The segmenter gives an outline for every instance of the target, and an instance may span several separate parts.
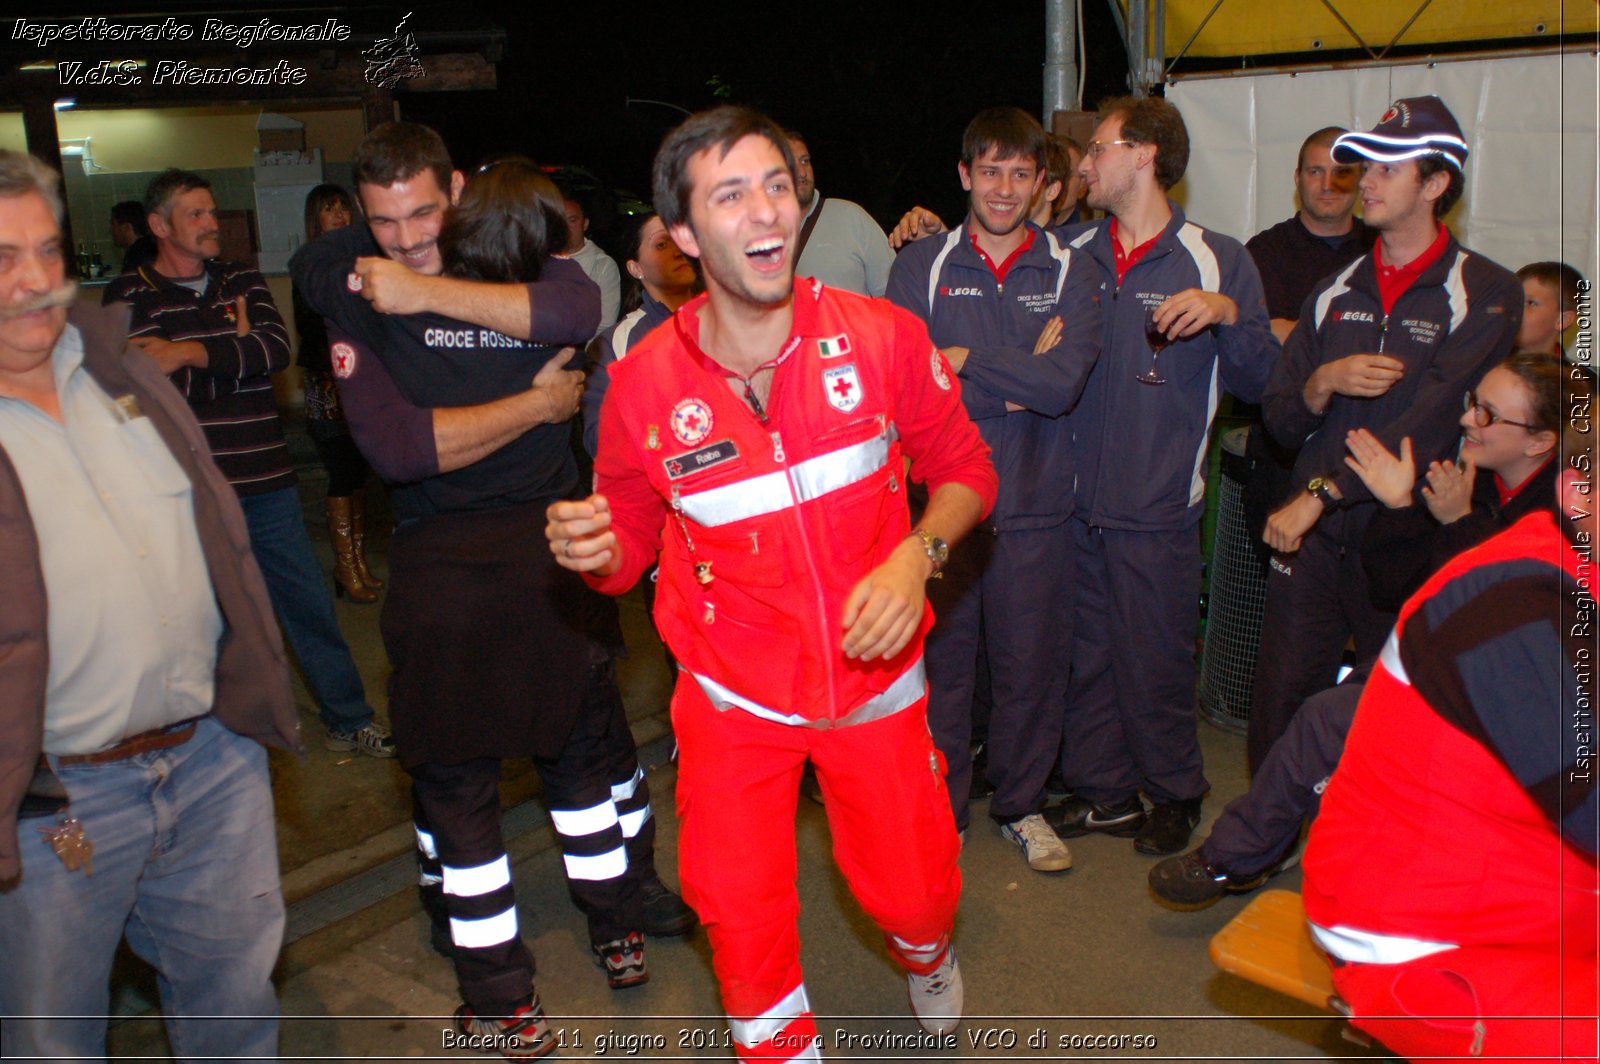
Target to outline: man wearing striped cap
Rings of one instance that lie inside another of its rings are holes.
[[[1256,769],[1306,696],[1334,683],[1345,646],[1353,637],[1358,662],[1374,657],[1395,620],[1371,606],[1358,547],[1377,503],[1359,478],[1344,469],[1348,434],[1364,427],[1423,471],[1431,461],[1453,461],[1463,394],[1513,349],[1523,309],[1521,287],[1511,272],[1458,244],[1441,220],[1462,195],[1468,146],[1454,117],[1437,95],[1396,100],[1371,131],[1342,134],[1331,149],[1335,162],[1361,162],[1364,170],[1359,186],[1365,224],[1381,235],[1371,252],[1319,283],[1308,298],[1263,399],[1264,424],[1283,446],[1300,449],[1293,477],[1304,489],[1269,517],[1264,537],[1273,551],[1249,729],[1249,764]]]

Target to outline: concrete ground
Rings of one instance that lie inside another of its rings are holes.
[[[1212,968],[1206,943],[1248,900],[1231,897],[1201,913],[1168,912],[1149,897],[1145,877],[1153,860],[1136,854],[1129,840],[1097,836],[1071,841],[1075,868],[1057,876],[1034,873],[977,808],[962,858],[964,892],[955,938],[966,983],[966,1022],[950,1048],[892,1043],[921,1031],[909,1014],[905,983],[830,860],[827,823],[822,808],[802,800],[796,823],[806,981],[827,1055],[834,1058],[1246,1060],[1353,1059],[1372,1055],[1340,1039],[1341,1021]],[[290,922],[278,971],[284,1060],[471,1059],[478,1054],[448,1046],[449,1020],[458,1000],[451,966],[428,945],[428,924],[416,900],[407,778],[395,763],[325,751],[311,701],[296,679],[309,756],[272,755],[279,849]],[[503,794],[522,932],[535,953],[541,997],[558,1033],[561,1059],[732,1059],[704,936],[649,943],[650,983],[638,989],[611,992],[589,956],[584,920],[565,895],[561,864],[540,800],[538,779],[527,763],[507,763]],[[649,778],[659,833],[658,864],[668,883],[676,884],[671,741],[666,712],[668,673],[641,602],[623,599],[624,624],[633,653],[623,670],[625,699]],[[130,955],[116,969],[111,1049],[117,1059],[161,1059],[167,1052],[153,974]],[[386,663],[377,630],[378,607],[338,604],[339,616],[380,717],[386,715]],[[1245,786],[1243,739],[1202,723],[1201,736],[1212,786],[1201,829]],[[321,471],[306,464],[301,477],[309,524],[326,568],[332,567],[321,516]],[[372,487],[374,569],[386,573],[381,491]],[[1273,885],[1298,888],[1298,868]]]

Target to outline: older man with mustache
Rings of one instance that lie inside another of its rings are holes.
[[[288,366],[289,346],[286,330],[262,274],[246,264],[221,260],[220,234],[210,184],[198,174],[173,169],[156,176],[146,191],[145,204],[158,251],[156,260],[116,279],[105,292],[104,303],[125,302],[132,305],[131,343],[150,355],[184,396],[204,429],[211,453],[239,497],[249,528],[252,548],[265,577],[274,608],[318,706],[327,749],[393,758],[394,742],[365,699],[363,685],[333,611],[328,582],[313,554],[270,377]]]
[[[298,747],[298,730],[284,655],[235,496],[209,456],[196,419],[154,365],[126,344],[127,310],[75,303],[75,286],[65,280],[59,177],[36,158],[0,151],[0,529],[0,569],[5,575],[0,617],[0,957],[0,1057],[104,1059],[112,960],[122,940],[160,971],[162,1002],[171,1043],[184,1059],[277,1059],[278,1008],[270,977],[284,929],[266,754],[259,743]]]

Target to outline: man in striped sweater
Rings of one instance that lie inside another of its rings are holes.
[[[130,342],[148,354],[185,396],[203,428],[214,458],[238,495],[247,521],[253,551],[265,577],[272,604],[319,708],[327,748],[393,758],[394,744],[366,701],[361,680],[334,615],[329,594],[306,531],[294,473],[275,402],[270,375],[288,366],[290,341],[262,274],[243,263],[219,261],[220,238],[210,184],[197,174],[172,169],[157,176],[146,191],[145,206],[159,253],[154,261],[118,278],[108,287],[103,301],[131,304]]]

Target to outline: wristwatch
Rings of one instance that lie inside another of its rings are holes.
[[[1325,511],[1332,511],[1338,508],[1342,501],[1334,496],[1329,489],[1329,482],[1325,477],[1316,476],[1309,481],[1306,487],[1308,493],[1322,501]]]
[[[934,567],[929,579],[942,577],[942,570],[948,561],[949,553],[949,548],[946,542],[925,529],[914,529],[907,538],[915,537],[921,541],[925,552]]]

